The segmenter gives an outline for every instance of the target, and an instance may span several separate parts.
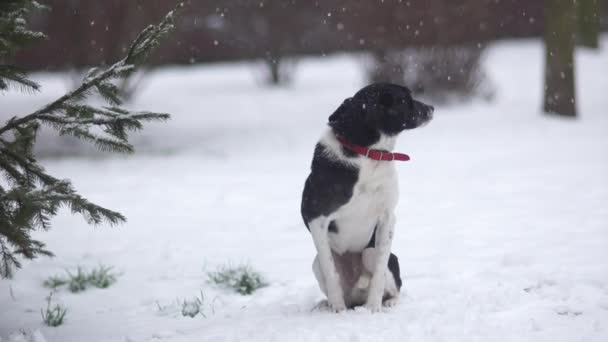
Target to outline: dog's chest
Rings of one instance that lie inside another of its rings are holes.
[[[344,205],[332,216],[338,232],[330,233],[330,245],[334,251],[341,254],[347,251],[354,252],[360,252],[367,246],[380,219],[389,211],[393,211],[398,199],[398,189],[396,173],[393,163],[364,160],[361,165],[359,173],[359,178],[353,189],[353,194],[349,201]]]

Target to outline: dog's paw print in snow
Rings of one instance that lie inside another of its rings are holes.
[[[532,261],[532,257],[526,255],[510,254],[505,254],[500,261],[500,265],[503,267],[509,268],[526,266],[531,264],[533,260]]]
[[[537,292],[543,289],[548,287],[552,287],[556,285],[556,282],[552,280],[542,280],[537,283],[537,284],[527,287],[523,289],[525,292],[532,293]]]
[[[583,314],[583,311],[581,310],[576,310],[568,307],[562,306],[555,309],[556,314],[563,316],[569,316],[574,317],[579,316]]]
[[[0,337],[0,342],[48,342],[40,331],[37,330],[29,333],[21,331],[10,334],[6,340]]]

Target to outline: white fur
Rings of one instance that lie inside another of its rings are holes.
[[[313,263],[313,270],[315,274],[319,274],[322,278],[317,277],[319,282],[323,284],[321,289],[325,288],[325,292],[328,298],[329,305],[333,310],[338,311],[344,310],[346,306],[342,289],[339,278],[333,258],[328,239],[328,228],[330,220],[325,217],[320,217],[309,222],[309,226],[318,255]]]
[[[377,311],[381,309],[383,293],[387,290],[391,293],[395,292],[396,286],[393,280],[391,285],[386,282],[388,270],[387,266],[390,253],[395,222],[394,209],[398,200],[398,183],[394,162],[378,161],[362,156],[355,158],[348,158],[343,154],[341,145],[331,130],[328,130],[319,141],[327,148],[327,157],[356,165],[359,169],[359,177],[354,187],[352,196],[349,201],[328,217],[321,217],[311,221],[309,225],[318,254],[313,267],[322,288],[327,295],[329,304],[334,310],[341,310],[345,307],[343,290],[341,287],[331,251],[341,255],[347,252],[363,252],[373,233],[376,226],[378,227],[376,234],[376,245],[373,262],[368,260],[367,263],[375,264],[369,283],[369,292],[367,296],[366,307],[373,311]],[[379,142],[369,148],[391,151],[395,144],[395,137],[382,136]],[[339,234],[328,234],[328,224],[334,220],[339,230]]]
[[[348,202],[331,215],[328,221],[335,220],[337,226],[348,230],[348,234],[331,234],[330,243],[332,250],[340,254],[348,251],[355,252],[361,252],[369,241],[376,225],[384,215],[393,212],[398,200],[398,186],[396,170],[393,162],[378,161],[362,156],[355,158],[348,158],[342,154],[342,146],[330,129],[322,138],[320,142],[327,147],[329,158],[340,159],[356,165],[359,169],[359,178],[353,189],[353,195]],[[390,150],[394,149],[395,138],[383,136],[377,144],[373,145],[371,149]]]

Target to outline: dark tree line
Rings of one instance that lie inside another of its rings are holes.
[[[544,1],[510,0],[407,1],[391,0],[275,0],[253,1],[231,0],[211,0],[207,1],[188,1],[189,11],[178,21],[174,41],[161,48],[149,62],[153,64],[207,62],[268,57],[274,55],[316,55],[342,51],[357,51],[449,45],[474,44],[502,38],[523,37],[541,37],[543,29]],[[33,28],[47,32],[49,40],[18,55],[20,64],[33,69],[47,68],[59,70],[72,65],[81,66],[95,65],[117,58],[145,23],[159,19],[177,0],[133,0],[77,1],[45,0],[54,10],[48,13],[38,13],[32,20]]]
[[[369,79],[373,81],[384,80],[405,83],[419,92],[439,92],[440,99],[446,93],[471,94],[484,77],[478,65],[487,42],[503,38],[544,37],[547,45],[544,111],[575,116],[574,71],[574,47],[576,43],[588,47],[598,47],[598,33],[608,10],[605,0],[459,0],[455,1],[437,0],[415,1],[393,0],[264,0],[260,1],[222,0],[198,1],[188,0],[189,11],[178,22],[174,41],[160,48],[147,65],[179,64],[247,59],[257,59],[265,65],[265,78],[271,85],[289,81],[290,63],[285,61],[295,56],[327,54],[340,51],[367,51],[372,56],[373,64],[369,69]],[[34,28],[48,32],[49,39],[35,48],[24,51],[17,56],[20,65],[30,69],[79,69],[116,59],[145,23],[160,18],[177,0],[134,0],[78,1],[46,0],[55,9],[48,13],[39,14],[33,18]],[[129,87],[137,83],[127,78],[124,93],[128,94]]]

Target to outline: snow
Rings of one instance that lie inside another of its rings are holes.
[[[361,59],[353,55],[301,61],[295,84],[285,89],[260,88],[251,73],[251,63],[166,68],[151,75],[134,107],[172,113],[174,118],[167,124],[153,124],[134,140],[140,153],[128,158],[82,157],[64,157],[43,160],[49,172],[60,178],[71,178],[79,192],[94,202],[122,211],[130,220],[124,226],[89,228],[83,220],[64,211],[54,221],[54,230],[37,234],[57,256],[25,263],[14,279],[0,281],[0,337],[9,341],[167,341],[171,342],[220,341],[608,341],[608,103],[604,90],[608,89],[608,37],[604,36],[602,52],[582,50],[577,53],[577,93],[581,118],[572,120],[544,117],[540,112],[543,48],[537,40],[507,41],[492,45],[485,62],[496,89],[496,99],[438,108],[433,123],[421,129],[403,134],[396,150],[410,154],[412,161],[398,165],[401,197],[393,251],[400,257],[405,289],[399,306],[374,315],[361,309],[335,314],[313,309],[322,298],[311,270],[315,247],[299,216],[300,195],[315,144],[328,117],[343,99],[362,86]],[[114,266],[120,273],[117,283],[107,289],[95,289],[76,294],[61,289],[53,298],[69,308],[65,324],[54,329],[43,325],[39,314],[49,290],[42,287],[43,279],[80,265],[91,268],[100,264]],[[247,297],[213,287],[206,280],[206,272],[226,263],[248,262],[265,276],[270,285]],[[45,90],[39,97],[10,93],[2,97],[3,113],[26,113],[63,92],[65,80],[52,73],[36,76]],[[203,291],[203,316],[183,317],[182,302],[199,297]],[[46,152],[72,143],[58,142],[46,136],[40,143]]]

